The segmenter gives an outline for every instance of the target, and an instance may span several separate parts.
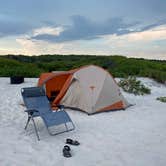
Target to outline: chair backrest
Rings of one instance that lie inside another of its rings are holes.
[[[26,88],[22,88],[21,91],[22,96],[24,101],[24,103],[28,110],[29,109],[34,109],[39,111],[41,115],[42,114],[47,114],[50,110],[51,112],[51,107],[46,95],[44,89],[40,87],[28,87]]]

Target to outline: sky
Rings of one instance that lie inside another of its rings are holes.
[[[1,3],[0,8],[0,55],[13,54],[35,55],[52,54],[78,54],[85,55],[83,54],[98,55],[123,55],[129,57],[133,57],[151,59],[159,59],[166,60],[166,0],[27,0],[0,0]]]

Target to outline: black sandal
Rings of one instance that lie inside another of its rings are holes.
[[[68,138],[67,140],[66,138],[66,144],[75,145],[77,146],[81,144],[76,140],[73,140]]]
[[[67,145],[65,145],[63,149],[63,156],[68,158],[73,156],[71,154],[70,152],[71,150],[69,146]]]

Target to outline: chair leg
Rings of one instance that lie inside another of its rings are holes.
[[[26,130],[29,123],[31,119],[31,116],[28,116],[28,119],[26,124],[24,128]]]
[[[73,122],[71,121],[72,126],[73,126],[72,130],[76,129],[75,128],[75,126]]]
[[[65,122],[66,131],[68,131],[68,128],[66,123]]]
[[[35,122],[33,117],[31,117],[34,125],[36,135],[38,139],[38,142],[40,140],[37,129]]]

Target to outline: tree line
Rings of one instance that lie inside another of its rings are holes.
[[[122,77],[122,78],[130,76],[136,76],[147,77],[152,78],[159,82],[164,83],[166,80],[166,61],[154,60],[139,59],[133,58],[129,58],[122,56],[115,55],[113,56],[107,56],[85,55],[46,55],[34,56],[14,55],[6,55],[4,56],[0,56],[0,77],[8,77],[16,75],[20,75],[26,77],[39,77],[41,73],[45,72],[56,71],[65,71],[80,67],[81,66],[88,65],[92,64],[97,65],[107,70],[115,77]]]

